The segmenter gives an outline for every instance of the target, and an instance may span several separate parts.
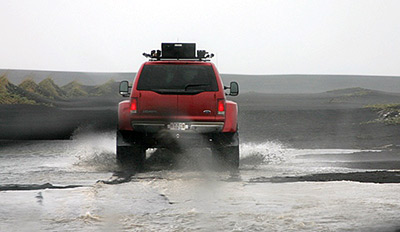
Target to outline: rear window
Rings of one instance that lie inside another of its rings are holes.
[[[137,87],[138,90],[150,90],[154,91],[163,90],[186,92],[197,91],[195,92],[210,91],[218,91],[218,86],[216,80],[215,74],[211,66],[201,65],[189,65],[167,64],[160,65],[145,65],[140,75]]]

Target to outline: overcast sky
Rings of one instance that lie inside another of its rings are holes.
[[[147,61],[141,54],[160,47],[160,42],[197,42],[197,49],[206,49],[216,54],[212,61],[217,64],[221,73],[253,74],[339,74],[400,75],[400,1],[378,0],[374,1],[362,0],[358,1],[352,0],[335,1],[313,0],[276,1],[266,0],[239,1],[231,0],[193,0],[178,1],[170,0],[133,1],[97,0],[90,1],[76,0],[22,0],[18,1],[0,0],[0,68],[69,71],[114,72],[136,72],[142,62]]]

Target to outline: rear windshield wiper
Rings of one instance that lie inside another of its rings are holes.
[[[210,84],[204,84],[206,83],[202,84],[198,83],[200,84],[190,84],[190,83],[186,85],[184,89],[186,91],[188,88],[193,87],[199,87],[206,86],[210,86]]]

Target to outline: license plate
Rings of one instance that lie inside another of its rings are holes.
[[[186,130],[190,127],[187,124],[183,123],[171,123],[167,125],[167,128],[171,130]]]

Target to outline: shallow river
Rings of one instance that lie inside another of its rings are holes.
[[[400,184],[387,184],[365,183],[336,179],[332,181],[287,181],[286,177],[299,177],[314,174],[330,174],[363,173],[374,170],[365,163],[389,164],[400,161],[395,154],[384,155],[379,151],[371,151],[327,149],[292,149],[278,142],[250,143],[241,144],[241,164],[239,172],[232,173],[215,167],[207,150],[193,150],[174,158],[172,163],[168,152],[148,151],[147,169],[139,174],[122,170],[115,164],[115,139],[114,132],[84,133],[75,135],[72,140],[7,142],[0,143],[0,231],[395,231],[400,228]]]

